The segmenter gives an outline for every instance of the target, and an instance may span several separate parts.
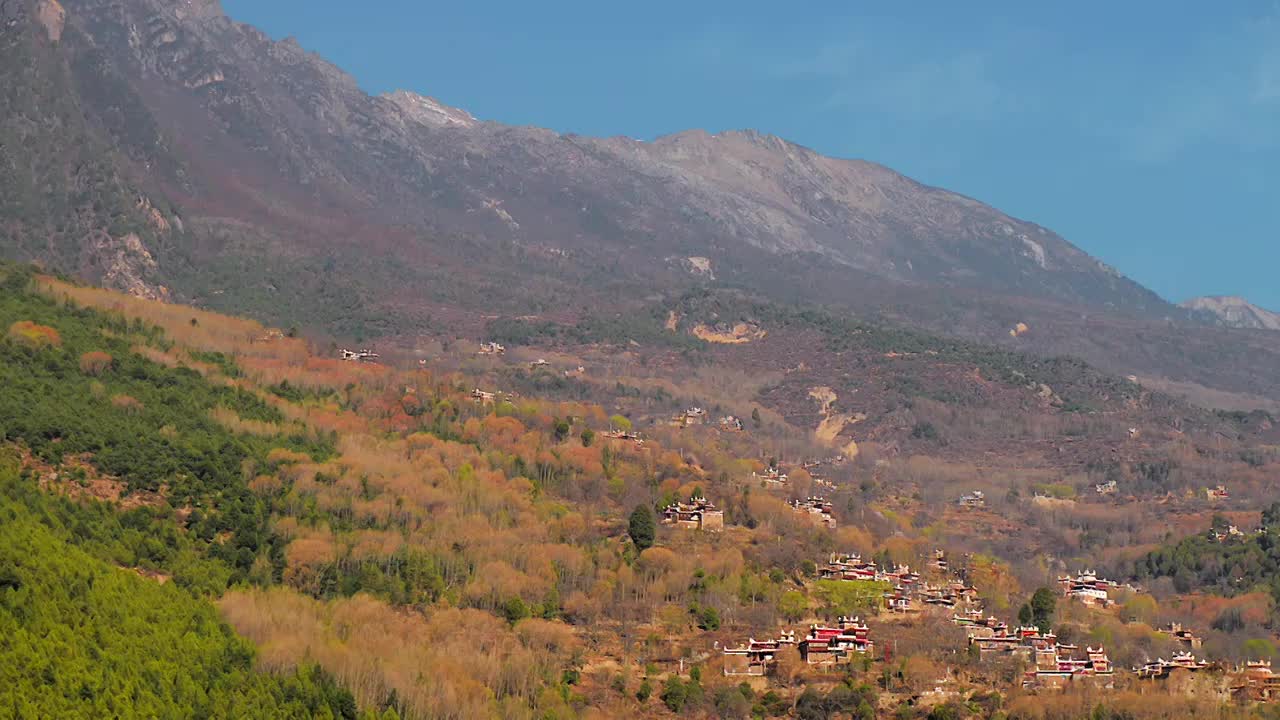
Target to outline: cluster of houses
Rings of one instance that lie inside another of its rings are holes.
[[[1023,686],[1027,688],[1061,688],[1068,682],[1084,679],[1095,679],[1108,684],[1116,671],[1103,647],[1086,647],[1082,654],[1078,646],[1058,642],[1055,634],[1032,627],[1021,627],[1011,631],[1006,623],[975,609],[953,616],[953,622],[967,628],[969,641],[983,657],[990,655],[1014,655],[1034,664],[1024,673]],[[1178,670],[1195,673],[1222,667],[1196,657],[1193,651],[1201,646],[1201,638],[1175,623],[1160,631],[1189,648],[1175,653],[1168,659],[1160,658],[1133,669],[1134,676],[1144,680],[1164,680]],[[1268,702],[1280,699],[1280,676],[1273,673],[1270,660],[1247,661],[1243,667],[1229,670],[1231,692],[1241,701]]]
[[[927,583],[920,589],[920,601],[927,606],[934,606],[946,608],[955,608],[959,606],[966,606],[977,601],[978,595],[977,589],[965,582],[958,580],[935,585]]]
[[[478,354],[483,355],[501,355],[505,354],[506,349],[504,345],[496,342],[482,342],[479,347]]]
[[[1197,659],[1191,651],[1183,651],[1174,654],[1169,661],[1161,658],[1146,664],[1136,670],[1138,677],[1142,679],[1167,679],[1171,672],[1177,669],[1182,669],[1192,672],[1198,672],[1209,668],[1210,664],[1206,660]]]
[[[1206,494],[1209,501],[1217,502],[1218,501],[1224,501],[1230,499],[1229,491],[1222,485],[1218,485],[1213,488],[1206,489]]]
[[[961,507],[973,509],[985,508],[986,504],[985,494],[981,491],[974,491],[960,496],[957,504]]]
[[[1119,587],[1116,583],[1098,577],[1095,571],[1085,570],[1074,577],[1068,576],[1060,576],[1057,581],[1065,597],[1076,600],[1089,607],[1108,607],[1112,602],[1109,596],[1109,591]]]
[[[833,513],[833,506],[831,502],[819,497],[810,497],[803,500],[793,500],[788,502],[794,511],[807,517],[815,523],[828,528],[833,529],[837,527],[837,521]]]
[[[671,425],[681,428],[704,425],[706,422],[707,414],[704,408],[694,406],[670,418]]]
[[[354,350],[344,349],[340,350],[342,360],[350,362],[372,362],[379,358],[378,354],[367,349]]]
[[[1246,662],[1244,669],[1238,673],[1230,688],[1233,695],[1239,700],[1257,702],[1269,702],[1280,699],[1280,675],[1276,675],[1272,669],[1272,664],[1270,660]]]
[[[688,503],[677,501],[664,508],[662,522],[677,527],[701,530],[716,531],[724,529],[724,513],[704,497],[694,495]]]
[[[808,474],[814,486],[831,490],[837,490],[837,485],[823,477],[822,472],[825,467],[842,464],[845,460],[844,456],[838,456],[828,460],[820,460],[803,462],[801,466]],[[769,466],[762,472],[752,472],[751,477],[752,481],[758,483],[764,487],[787,487],[791,481],[787,473],[783,471],[780,465],[775,464]],[[740,420],[730,417],[721,420],[722,425],[729,420],[735,421],[740,424]]]
[[[884,592],[882,609],[890,613],[900,614],[920,612],[927,607],[953,608],[975,601],[977,597],[977,589],[957,578],[938,583],[922,582],[921,575],[906,565],[899,565],[888,569],[882,568],[856,554],[833,554],[826,563],[818,568],[819,575],[822,579],[849,581],[872,581],[889,583],[892,587]],[[946,566],[945,556],[940,552],[935,555],[934,566]]]
[[[486,405],[493,404],[500,399],[504,401],[513,401],[519,394],[511,392],[496,392],[486,391],[476,387],[471,393],[471,397],[476,404],[481,405]]]
[[[1202,639],[1190,630],[1185,628],[1179,623],[1172,623],[1167,627],[1158,631],[1162,634],[1168,635],[1176,641],[1193,650],[1200,649],[1202,645]]]
[[[829,458],[805,461],[801,463],[801,467],[809,473],[811,477],[817,479],[822,477],[827,467],[837,467],[843,465],[847,462],[848,458],[843,454],[839,454]]]
[[[952,622],[965,628],[969,644],[982,656],[1015,656],[1028,663],[1021,680],[1026,689],[1060,689],[1073,682],[1088,681],[1109,688],[1117,671],[1105,648],[1062,643],[1053,632],[1025,626],[1012,629],[1008,624],[984,613],[979,605],[977,590],[958,578],[935,585],[921,582],[921,576],[902,565],[887,571],[855,554],[834,554],[819,570],[821,578],[837,580],[874,580],[892,582],[894,589],[885,593],[886,612],[909,612],[927,604],[953,608]],[[810,625],[807,635],[798,639],[794,631],[783,631],[777,639],[762,641],[750,639],[743,645],[723,648],[725,676],[765,676],[775,667],[780,652],[793,647],[806,666],[831,668],[874,655],[875,646],[868,626],[858,617],[842,617],[833,625]],[[1132,670],[1139,679],[1161,680],[1180,670],[1195,673],[1216,667],[1194,655],[1202,639],[1175,622],[1160,631],[1184,645],[1185,649]],[[1241,701],[1266,702],[1280,699],[1280,675],[1274,674],[1269,660],[1247,662],[1244,667],[1229,672],[1230,691]],[[1108,591],[1118,586],[1089,571],[1058,579],[1065,595],[1097,607],[1109,604]],[[943,573],[952,572],[945,553],[937,550],[930,567]]]
[[[603,438],[609,440],[632,443],[639,447],[644,445],[644,440],[639,434],[629,430],[611,429],[602,433]]]
[[[690,427],[709,425],[711,417],[703,407],[693,406],[671,417],[668,422],[672,426],[683,429]],[[715,426],[722,431],[731,432],[742,432],[745,428],[743,421],[735,415],[727,415],[719,418],[715,422]]]
[[[1017,655],[1034,665],[1024,673],[1023,684],[1025,688],[1060,688],[1070,681],[1087,678],[1108,681],[1116,672],[1104,648],[1086,647],[1082,654],[1078,646],[1060,643],[1054,634],[1034,627],[1020,627],[1012,631],[1007,624],[974,608],[953,615],[953,622],[966,628],[969,642],[984,657],[991,655]],[[1195,673],[1214,668],[1223,669],[1195,656],[1194,651],[1202,647],[1202,638],[1176,622],[1159,630],[1185,647],[1169,659],[1159,658],[1132,670],[1139,679],[1162,680],[1179,670]],[[1268,702],[1280,698],[1280,675],[1274,675],[1269,661],[1251,661],[1233,671],[1230,690],[1241,700]],[[1096,572],[1086,571],[1072,577],[1058,578],[1065,594],[1093,606],[1109,605],[1108,590],[1117,587],[1115,583],[1097,578]]]
[[[1059,643],[1055,634],[1032,627],[1021,626],[1012,631],[1006,623],[994,617],[984,615],[983,610],[974,608],[953,616],[953,621],[966,629],[969,644],[976,649],[981,657],[996,656],[1017,656],[1032,664],[1031,668],[1024,672],[1022,685],[1028,688],[1058,688],[1071,681],[1084,678],[1110,679],[1114,673],[1114,667],[1103,647],[1086,647],[1083,654],[1075,644]]]
[[[775,666],[778,654],[785,648],[797,646],[794,632],[784,630],[778,639],[761,641],[750,638],[747,643],[735,648],[726,647],[723,651],[724,659],[724,675],[729,676],[764,676]]]
[[[1210,529],[1208,537],[1216,542],[1221,543],[1242,540],[1246,537],[1246,533],[1241,530],[1235,525],[1228,525],[1225,530],[1215,527]]]
[[[833,667],[847,664],[860,657],[870,657],[875,650],[868,626],[859,617],[840,617],[834,626],[811,625],[807,635],[798,641],[793,631],[783,631],[777,640],[759,641],[753,638],[739,647],[724,647],[724,675],[729,676],[765,676],[776,664],[778,654],[785,648],[796,647],[802,662],[813,667]]]
[[[803,462],[801,466],[810,476],[814,485],[834,490],[837,486],[827,478],[826,473],[827,469],[844,465],[847,461],[847,456],[840,454],[824,460],[814,460]]]
[[[934,559],[928,564],[934,569],[943,573],[948,573],[950,570],[950,563],[946,553],[940,549],[934,550]]]
[[[745,427],[744,423],[739,417],[732,415],[728,415],[721,417],[718,421],[718,426],[722,431],[733,432],[742,432]]]
[[[833,625],[811,625],[806,636],[798,640],[794,632],[784,631],[778,639],[762,641],[750,639],[744,645],[724,648],[724,674],[729,675],[745,675],[764,676],[775,665],[777,655],[785,648],[795,647],[803,663],[815,667],[832,667],[847,664],[861,657],[871,657],[876,648],[868,627],[860,617],[842,617]],[[818,569],[822,579],[849,581],[876,581],[892,583],[893,588],[884,593],[884,610],[891,613],[916,611],[927,605],[951,607],[976,601],[977,589],[957,580],[935,585],[922,582],[921,575],[902,564],[886,570],[855,553],[836,553]],[[932,566],[946,572],[948,567],[945,554],[937,550]]]
[[[858,656],[870,656],[874,650],[874,644],[870,637],[869,627],[857,617],[840,617],[835,627],[811,625],[808,635],[799,643],[800,657],[806,664],[816,666],[831,666],[847,664]]]
[[[782,472],[779,467],[773,466],[768,468],[762,473],[758,473],[753,471],[752,476],[753,480],[757,481],[766,486],[784,486],[788,484],[789,478],[787,474]]]
[[[1092,570],[1085,570],[1074,576],[1059,576],[1057,581],[1064,597],[1076,600],[1087,606],[1092,607],[1104,608],[1112,606],[1115,602],[1110,593],[1117,590],[1125,590],[1133,593],[1142,592],[1141,588],[1128,583],[1122,584],[1110,580],[1099,578],[1096,572]]]
[[[1083,658],[1078,653],[1078,648],[1073,645],[1056,644],[1035,651],[1035,669],[1026,671],[1023,680],[1024,687],[1033,688],[1059,688],[1070,682],[1087,678],[1109,682],[1114,675],[1114,668],[1103,647],[1094,648],[1086,646]]]
[[[818,568],[819,576],[823,579],[853,581],[876,581],[885,579],[881,570],[875,562],[863,559],[861,555],[856,553],[833,553],[827,562]]]
[[[1110,480],[1106,482],[1095,484],[1095,492],[1099,495],[1115,495],[1118,491],[1118,484],[1116,480]]]

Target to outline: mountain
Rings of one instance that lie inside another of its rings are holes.
[[[227,18],[216,0],[0,0],[0,252],[44,267],[0,263],[0,703],[19,717],[585,718],[768,717],[1250,717],[1257,711],[1162,663],[1149,679],[1127,671],[1183,649],[1155,628],[1186,624],[1220,689],[1266,690],[1230,667],[1273,653],[1280,543],[1280,427],[1263,406],[1280,398],[1280,334],[1229,328],[1200,310],[1174,307],[1039,226],[868,162],[833,159],[758,132],[682,133],[652,141],[583,137],[493,123],[413,92],[373,97],[322,58]],[[1083,668],[1078,639],[1107,638],[1101,677],[1076,672],[1066,693],[1030,693],[1063,677],[991,656],[986,629],[1021,619],[1020,605],[1064,640],[1062,661]],[[865,618],[871,653],[835,653],[825,626]],[[1059,595],[1053,579],[1086,569],[1112,579]],[[774,653],[752,654],[753,638],[781,638]],[[970,611],[992,618],[983,631],[960,627]],[[128,295],[55,276],[72,273]],[[477,354],[479,338],[509,346]]]
[[[77,111],[146,177],[134,176],[140,190],[149,185],[192,218],[219,224],[248,221],[276,235],[305,231],[331,241],[352,240],[353,224],[405,228],[407,253],[439,243],[441,234],[459,233],[569,257],[595,267],[604,259],[706,258],[719,277],[748,275],[741,256],[811,258],[897,280],[1024,294],[1099,306],[1160,308],[1159,299],[1049,231],[954,193],[924,186],[875,163],[831,159],[778,138],[753,132],[686,132],[645,143],[622,138],[597,139],[478,121],[466,112],[406,91],[370,97],[345,73],[290,41],[274,42],[256,29],[228,20],[216,1],[102,0],[10,0],[9,5],[28,9],[28,50],[34,62],[10,66],[50,70],[38,79],[62,100],[68,91],[78,95]],[[85,136],[81,123],[60,117],[46,125],[61,135]],[[70,66],[66,84],[51,81],[59,58]],[[640,274],[658,275],[669,268],[642,266]],[[8,117],[22,114],[16,102],[5,109]]]
[[[1106,369],[1234,393],[1280,397],[1280,341],[1258,340],[1236,360],[1215,360],[1222,332],[1111,269],[1049,230],[958,194],[922,184],[872,162],[830,158],[776,137],[749,131],[685,132],[645,142],[624,138],[593,138],[491,122],[413,92],[367,95],[353,78],[291,39],[279,41],[227,17],[216,0],[4,0],[0,44],[0,141],[5,147],[0,252],[140,295],[178,300],[353,338],[478,335],[494,316],[537,316],[557,324],[632,311],[654,297],[674,297],[701,285],[752,289],[780,302],[821,306],[1038,353],[1080,355]]]
[[[1195,298],[1181,303],[1181,307],[1206,316],[1228,327],[1246,329],[1280,330],[1280,313],[1276,313],[1257,306],[1240,297],[1228,296],[1211,296]]]

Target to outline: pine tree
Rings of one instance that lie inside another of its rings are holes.
[[[1031,624],[1033,620],[1033,614],[1029,604],[1024,603],[1019,610],[1018,615],[1018,621],[1021,626],[1027,626]]]
[[[630,515],[629,524],[629,534],[636,547],[642,551],[654,546],[656,534],[656,527],[653,513],[647,505],[641,504],[636,507]]]
[[[1041,587],[1035,591],[1030,602],[1030,606],[1036,626],[1046,633],[1051,627],[1056,610],[1056,600],[1054,592],[1046,587]]]

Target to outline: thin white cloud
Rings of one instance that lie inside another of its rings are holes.
[[[1256,63],[1253,100],[1258,103],[1267,104],[1280,102],[1280,6],[1275,6],[1270,14],[1255,23],[1250,34],[1254,36],[1259,47],[1259,57]]]
[[[1138,159],[1147,162],[1171,161],[1183,152],[1207,143],[1249,150],[1258,150],[1276,147],[1278,139],[1275,130],[1280,120],[1280,11],[1273,10],[1270,15],[1240,24],[1234,31],[1213,39],[1193,56],[1195,70],[1187,77],[1177,77],[1163,84],[1154,84],[1143,104],[1145,111],[1133,125],[1129,137]]]
[[[1256,79],[1253,97],[1254,102],[1260,104],[1271,104],[1280,102],[1280,46],[1268,48],[1259,61],[1256,71]]]
[[[765,83],[805,82],[815,111],[872,113],[908,124],[935,123],[986,125],[1018,115],[1062,132],[1078,117],[1074,131],[1117,144],[1117,151],[1145,163],[1164,163],[1191,149],[1211,143],[1253,150],[1280,146],[1280,17],[1279,2],[1268,12],[1210,36],[1206,30],[1199,43],[1184,49],[1185,61],[1174,66],[1142,65],[1123,52],[1118,60],[1104,52],[1049,61],[1044,78],[1029,81],[1018,63],[1037,62],[1038,47],[1062,41],[1042,28],[995,24],[976,34],[967,46],[928,46],[903,29],[832,27],[825,42],[816,42],[806,51],[784,51],[752,30],[730,24],[706,29],[692,46],[698,54],[755,74]]]
[[[772,59],[766,70],[768,74],[781,79],[807,78],[820,80],[830,88],[825,107],[871,110],[923,121],[984,117],[997,110],[1008,111],[1014,107],[1014,96],[995,80],[987,54],[977,52],[962,52],[942,57],[905,57],[860,37],[835,44],[822,45],[808,55]]]

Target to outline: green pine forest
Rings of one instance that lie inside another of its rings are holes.
[[[143,345],[162,347],[167,343],[158,329],[59,303],[30,291],[31,273],[26,267],[0,266],[0,329],[10,329],[0,344],[0,640],[0,718],[396,718],[395,709],[357,709],[352,695],[316,666],[283,676],[255,671],[255,648],[221,621],[211,601],[232,585],[275,583],[283,562],[280,545],[267,528],[267,508],[245,486],[243,463],[266,464],[272,448],[303,450],[321,458],[332,450],[323,438],[234,435],[209,417],[213,408],[224,407],[247,419],[278,420],[276,411],[248,392],[208,381],[193,369],[156,364],[134,350]],[[165,501],[124,511],[94,500],[75,500],[40,489],[38,475],[23,467],[22,451],[54,468],[66,457],[89,452],[95,469],[123,480],[132,492],[166,488]],[[184,526],[178,523],[177,506],[191,509]],[[141,570],[168,577],[164,584],[143,576]]]

